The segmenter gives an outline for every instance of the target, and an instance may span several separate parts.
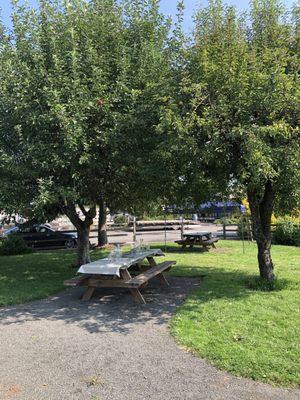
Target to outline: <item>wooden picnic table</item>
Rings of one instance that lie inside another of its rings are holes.
[[[141,252],[130,252],[123,254],[121,258],[112,260],[108,258],[100,259],[80,267],[78,271],[81,275],[72,279],[64,281],[65,286],[84,286],[86,289],[82,297],[84,301],[89,300],[92,296],[96,288],[127,288],[131,293],[136,302],[143,304],[147,303],[139,290],[148,284],[149,280],[157,276],[162,284],[168,285],[164,272],[168,271],[177,262],[173,261],[167,261],[157,264],[154,258],[156,256],[165,256],[160,249],[152,249]],[[142,263],[147,260],[146,264]]]
[[[207,231],[204,231],[200,232],[192,232],[183,234],[183,239],[175,241],[177,244],[181,245],[184,250],[188,245],[191,249],[195,246],[201,246],[206,250],[208,251],[210,246],[211,247],[216,248],[215,243],[218,242],[218,238],[212,236],[212,232]]]

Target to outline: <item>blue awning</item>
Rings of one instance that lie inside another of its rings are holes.
[[[246,211],[245,206],[236,202],[231,201],[221,202],[217,201],[215,202],[207,201],[209,202],[202,203],[199,208],[203,210],[206,209],[212,209],[216,211],[217,212],[221,212],[225,209],[226,211],[230,211],[234,208],[238,208],[243,214]]]

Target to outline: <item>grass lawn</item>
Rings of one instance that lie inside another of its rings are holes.
[[[191,350],[196,354],[207,359],[215,366],[239,376],[247,377],[280,386],[300,387],[300,281],[300,249],[295,247],[273,246],[272,250],[280,290],[269,292],[250,290],[245,283],[252,280],[258,273],[255,244],[246,243],[244,255],[241,242],[223,241],[218,243],[218,249],[209,253],[200,253],[196,251],[182,252],[173,247],[174,254],[167,256],[178,261],[171,273],[178,276],[189,276],[206,275],[201,285],[178,310],[171,323],[171,331],[178,343]]]
[[[75,257],[74,251],[56,250],[50,251],[39,251],[28,254],[13,256],[0,256],[0,307],[2,306],[27,302],[32,300],[44,298],[61,290],[65,289],[63,281],[75,275],[76,269],[69,267],[74,263]],[[92,259],[99,258],[105,254],[104,251],[92,252]]]
[[[271,292],[254,291],[248,288],[247,283],[257,276],[256,248],[255,244],[245,244],[246,253],[243,255],[241,242],[231,241],[218,242],[218,249],[208,253],[197,250],[189,250],[183,251],[173,244],[168,247],[167,259],[178,261],[171,275],[195,277],[205,275],[200,286],[178,310],[171,323],[171,331],[178,343],[190,349],[196,354],[207,359],[218,368],[226,370],[236,375],[247,377],[281,386],[300,387],[299,357],[300,317],[300,249],[295,247],[273,246],[273,256],[276,266],[276,272],[279,278],[278,284],[279,290]],[[25,302],[46,297],[63,289],[63,280],[73,276],[75,272],[70,266],[74,260],[74,252],[70,251],[57,250],[55,251],[43,251],[18,256],[0,257],[0,306]],[[100,258],[106,253],[98,250],[92,253],[92,259]]]

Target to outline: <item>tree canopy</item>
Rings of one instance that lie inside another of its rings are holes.
[[[299,8],[288,14],[276,0],[261,1],[253,0],[249,16],[238,14],[235,8],[224,5],[221,0],[214,0],[198,12],[195,19],[194,40],[187,52],[187,62],[182,82],[181,95],[185,110],[178,107],[171,120],[185,128],[187,138],[191,141],[195,156],[191,164],[204,172],[223,191],[228,188],[247,193],[250,204],[254,234],[259,246],[259,261],[261,276],[268,279],[273,279],[273,265],[270,254],[271,238],[270,226],[272,211],[287,212],[299,206],[300,194],[299,90]]]
[[[159,195],[159,182],[156,170],[150,160],[161,139],[155,128],[159,120],[159,110],[164,101],[170,78],[169,62],[170,54],[168,50],[170,21],[161,15],[156,1],[125,1],[120,3],[114,0],[74,1],[53,1],[41,0],[37,11],[29,9],[14,1],[13,30],[7,33],[2,29],[3,43],[1,50],[0,90],[1,175],[3,182],[2,202],[5,209],[30,209],[35,216],[41,214],[44,218],[53,211],[66,213],[78,230],[84,231],[87,239],[87,230],[95,216],[96,206],[101,200],[113,208],[133,209],[154,199]],[[83,220],[78,217],[76,207],[80,208],[85,216]],[[145,184],[152,188],[145,192]],[[20,191],[20,197],[16,196],[16,191]]]
[[[173,29],[170,20],[161,14],[158,0],[69,0],[41,1],[37,12],[21,5],[15,0],[12,32],[0,27],[0,176],[2,189],[0,207],[10,211],[27,209],[44,216],[62,212],[67,214],[79,231],[81,263],[88,260],[88,231],[98,204],[131,210],[148,206],[154,202],[184,203],[199,202],[219,193],[224,195],[230,191],[247,194],[249,200],[254,235],[258,245],[258,257],[261,277],[272,280],[274,276],[271,254],[271,216],[274,210],[278,213],[290,212],[300,204],[299,82],[299,6],[288,13],[277,0],[252,0],[250,13],[242,14],[218,0],[212,0],[196,13],[194,31],[191,39],[184,36],[181,26],[184,2],[178,1],[178,19]],[[76,214],[79,207],[83,213],[83,219]]]

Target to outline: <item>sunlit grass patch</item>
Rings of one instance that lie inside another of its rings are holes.
[[[281,386],[300,387],[300,371],[299,367],[300,349],[300,293],[300,248],[274,245],[272,249],[278,277],[271,291],[266,289],[259,279],[255,244],[246,244],[244,255],[241,242],[223,242],[218,245],[228,250],[221,254],[213,251],[209,253],[183,252],[179,250],[174,254],[174,247],[169,257],[177,259],[177,264],[172,273],[178,276],[195,276],[205,274],[200,286],[177,312],[172,321],[171,330],[178,343],[188,348],[198,355],[207,359],[213,364],[236,375],[250,378]]]
[[[63,281],[74,276],[77,270],[69,267],[74,263],[76,251],[54,250],[52,251],[38,251],[33,253],[13,256],[0,256],[0,306],[22,303],[47,297],[59,291],[64,289]],[[105,252],[101,250],[97,250],[97,252],[92,252],[92,259],[103,257]]]

